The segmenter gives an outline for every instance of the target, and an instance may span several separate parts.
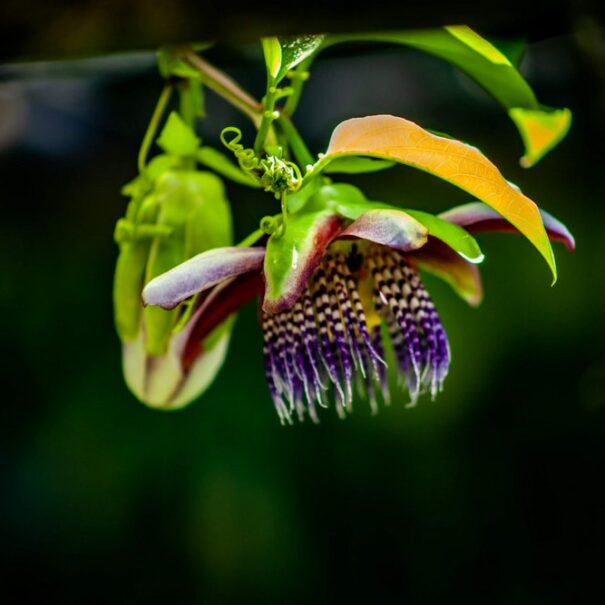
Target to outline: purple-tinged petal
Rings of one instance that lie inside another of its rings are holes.
[[[410,251],[419,248],[427,242],[427,228],[418,221],[404,211],[385,209],[376,209],[367,211],[357,219],[342,232],[338,237],[363,239],[402,251]]]
[[[451,209],[439,215],[443,219],[463,227],[471,233],[494,231],[512,233],[518,233],[517,229],[493,209],[480,202],[472,202]],[[575,241],[573,236],[564,224],[546,211],[539,209],[547,233],[551,241],[563,243],[569,251],[575,250]]]
[[[247,272],[258,271],[262,268],[266,249],[258,247],[247,248],[243,247],[225,247],[208,250],[194,257],[150,281],[143,290],[143,300],[146,305],[156,305],[166,309],[172,309],[181,302],[194,294],[207,289],[225,280]]]
[[[407,257],[421,269],[433,274],[450,284],[459,296],[473,306],[478,306],[482,300],[483,294],[481,279],[477,265],[467,261],[441,241],[430,237],[428,243],[419,250]]]
[[[318,212],[294,214],[290,216],[284,234],[273,235],[268,239],[264,267],[266,288],[262,311],[268,314],[274,314],[290,308],[300,296],[312,274],[318,266],[327,247],[341,229],[342,219],[331,211],[323,210]]]
[[[198,355],[190,367],[186,369],[182,365],[180,355],[180,344],[177,339],[171,339],[167,351],[163,355],[151,357],[145,351],[144,333],[142,329],[137,339],[123,343],[123,365],[126,382],[130,389],[140,401],[153,408],[165,410],[174,410],[182,408],[196,398],[209,386],[221,367],[225,357],[230,337],[230,330],[225,330],[202,355]]]

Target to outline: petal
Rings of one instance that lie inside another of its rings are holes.
[[[425,212],[394,206],[384,202],[367,200],[362,192],[352,185],[340,183],[323,186],[310,196],[304,211],[329,210],[349,220],[355,222],[342,232],[345,237],[355,235],[352,229],[357,229],[356,222],[369,213],[387,212],[400,214],[384,214],[391,219],[399,219],[386,226],[386,220],[384,229],[392,230],[394,237],[401,237],[396,233],[399,228],[411,229],[413,225],[432,236],[441,240],[471,262],[478,263],[483,260],[483,255],[479,246],[475,240],[466,230],[443,219]],[[359,237],[389,245],[383,238],[374,240],[373,237],[378,235],[375,230],[371,229],[369,218],[373,217],[377,218],[384,215],[378,214],[371,214],[359,224],[360,232]],[[410,217],[415,223],[404,223],[405,216],[409,222]],[[384,233],[384,238],[388,241],[388,233]],[[360,226],[364,226],[363,233]],[[403,246],[408,245],[402,241]],[[400,224],[398,228],[396,222]]]
[[[285,232],[280,235],[273,235],[268,239],[264,267],[266,286],[263,309],[267,314],[273,314],[291,307],[302,292],[308,280],[320,262],[325,250],[340,230],[343,220],[329,209],[316,212],[300,213],[290,215]]]
[[[259,247],[246,248],[242,247],[224,247],[209,250],[194,257],[150,281],[143,290],[143,300],[145,305],[155,305],[168,309],[174,308],[179,303],[192,295],[209,288],[227,279],[247,272],[259,271],[262,267],[266,249]]]
[[[477,265],[465,260],[451,248],[438,239],[430,237],[427,245],[410,255],[410,259],[422,269],[439,277],[451,285],[458,295],[473,306],[478,306],[484,296],[479,271]]]
[[[180,342],[180,353],[184,369],[192,367],[198,355],[205,350],[204,339],[230,315],[238,310],[257,296],[261,295],[263,290],[263,282],[261,273],[249,272],[222,283],[213,289],[194,312],[183,331],[177,335]]]
[[[451,209],[439,215],[443,219],[463,227],[471,232],[481,232],[494,231],[514,233],[518,233],[517,229],[494,210],[481,202],[472,202]],[[573,251],[575,247],[575,241],[573,236],[564,224],[547,212],[540,209],[541,216],[548,235],[551,241],[563,243],[568,251]]]
[[[123,344],[123,369],[126,382],[133,394],[143,403],[153,408],[164,410],[175,410],[183,407],[202,394],[209,386],[221,367],[226,354],[231,332],[227,330],[223,331],[213,345],[196,358],[191,368],[184,370],[178,351],[178,346],[175,340],[170,343],[167,352],[163,355],[151,357],[146,354],[144,340],[144,333],[142,329],[138,338]]]
[[[338,237],[363,239],[402,251],[412,251],[422,246],[427,242],[428,231],[425,226],[405,212],[396,210],[378,209],[367,211],[342,232]]]
[[[245,304],[262,292],[263,282],[261,272],[249,272],[223,282],[201,296],[199,305],[192,315],[184,328],[171,337],[167,351],[159,356],[148,356],[145,347],[145,330],[141,329],[137,339],[124,343],[123,354],[124,373],[128,386],[140,401],[153,408],[165,410],[179,409],[201,396],[211,383],[221,367],[225,357],[233,323],[230,319]]]

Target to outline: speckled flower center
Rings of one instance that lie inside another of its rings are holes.
[[[351,411],[354,391],[366,396],[374,413],[378,408],[378,392],[386,403],[390,403],[385,345],[385,341],[390,339],[398,380],[408,390],[411,404],[415,404],[419,395],[428,391],[433,398],[441,389],[449,367],[450,355],[447,337],[435,308],[416,271],[402,253],[382,246],[366,245],[361,249],[354,245],[345,252],[341,246],[331,247],[309,281],[304,291],[292,308],[274,315],[262,314],[266,376],[271,394],[282,423],[291,422],[295,413],[301,421],[308,414],[313,421],[318,421],[316,405],[325,407],[333,400],[341,418]]]

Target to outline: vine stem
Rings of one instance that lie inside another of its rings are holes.
[[[274,111],[275,103],[277,99],[277,90],[274,79],[271,79],[268,84],[267,91],[263,102],[264,110],[262,114],[262,119],[255,139],[254,148],[257,153],[261,151],[264,146],[270,128],[276,116],[273,115]]]
[[[282,111],[278,119],[278,124],[280,125],[285,136],[290,145],[296,159],[304,171],[305,166],[314,164],[314,160],[308,148],[292,122],[289,116]]]
[[[282,222],[281,229],[279,235],[280,237],[284,235],[286,229],[288,212],[287,195],[284,190],[281,195],[281,206]]]
[[[194,133],[195,132],[196,120],[196,115],[192,105],[193,100],[191,87],[193,83],[189,80],[182,80],[178,82],[178,89],[180,104],[180,114],[184,121]],[[195,164],[196,160],[190,157],[182,159],[183,166],[189,169],[195,169]]]
[[[169,80],[164,86],[161,93],[144,136],[139,152],[137,161],[137,165],[139,172],[143,172],[145,168],[147,156],[154,137],[157,131],[161,119],[169,102],[173,89],[173,82]]]
[[[262,106],[248,93],[244,90],[234,81],[188,48],[181,51],[181,56],[187,63],[201,74],[203,84],[230,103],[244,114],[251,119],[256,128],[260,128],[262,117]]]
[[[304,85],[308,76],[308,71],[315,57],[313,54],[294,69],[294,77],[291,78],[292,93],[287,100],[283,110],[289,115],[292,116],[297,108]]]

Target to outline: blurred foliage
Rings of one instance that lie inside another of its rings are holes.
[[[532,47],[527,75],[545,103],[570,106],[577,120],[565,143],[529,173],[517,166],[519,145],[513,125],[473,85],[436,60],[412,51],[402,61],[401,52],[321,57],[299,107],[298,126],[317,152],[325,147],[330,129],[342,119],[365,113],[403,114],[427,127],[440,127],[479,146],[536,201],[568,224],[579,242],[575,256],[558,249],[559,281],[554,289],[546,285],[540,259],[520,237],[485,235],[480,241],[487,258],[482,268],[487,298],[478,310],[470,309],[437,280],[426,280],[450,336],[454,364],[443,395],[410,411],[396,402],[373,418],[362,401],[346,422],[324,412],[320,426],[280,427],[264,384],[260,331],[252,305],[238,318],[225,368],[201,401],[176,415],[144,409],[128,392],[122,381],[119,344],[112,324],[111,283],[117,250],[111,238],[114,223],[124,210],[119,186],[134,175],[136,152],[161,84],[153,68],[135,73],[15,81],[0,88],[0,102],[11,120],[0,118],[2,202],[0,308],[4,322],[1,346],[4,422],[1,449],[3,497],[0,503],[4,603],[34,601],[155,603],[332,602],[353,598],[374,602],[392,597],[408,602],[597,603],[603,600],[601,546],[605,533],[602,490],[605,431],[605,354],[603,350],[605,188],[597,165],[603,132],[595,129],[601,107],[593,103],[591,73],[568,39]],[[398,166],[390,171],[352,177],[372,198],[437,211],[466,200],[464,194],[424,174]],[[247,233],[270,208],[271,197],[230,183],[227,196],[234,202],[235,239]],[[239,119],[209,94],[204,140],[217,143],[219,125]],[[217,49],[215,59],[253,91],[258,78],[245,60],[223,61]],[[343,105],[330,102],[347,90]]]

